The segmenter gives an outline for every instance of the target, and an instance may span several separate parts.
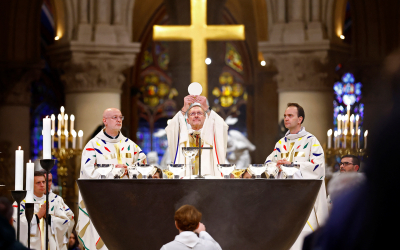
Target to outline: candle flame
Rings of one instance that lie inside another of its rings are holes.
[[[78,135],[78,137],[82,137],[83,135],[83,131],[81,130],[79,130]]]
[[[72,114],[71,113],[70,120],[73,121],[75,120],[75,116]]]
[[[347,105],[347,111],[351,110],[350,109],[350,105]]]
[[[356,115],[356,121],[360,120],[359,119],[359,115]]]
[[[61,130],[58,130],[57,133],[58,136],[61,136]]]
[[[63,114],[65,110],[65,109],[62,105],[60,109]]]
[[[341,129],[339,129],[337,134],[340,135],[341,133]]]
[[[342,115],[340,113],[337,118],[340,122],[342,119]]]
[[[362,130],[358,129],[358,135],[360,135],[361,131]]]
[[[58,120],[61,120],[62,118],[61,114],[58,114]]]
[[[352,114],[350,118],[350,121],[353,122],[354,122],[354,114]]]
[[[19,145],[18,150],[21,150],[21,146],[20,147]]]
[[[367,137],[368,133],[368,130],[366,130],[364,134],[364,137]]]
[[[47,116],[46,114],[46,118],[49,118],[48,114]]]
[[[64,116],[65,121],[66,120],[68,120],[68,115],[66,113]]]
[[[332,135],[332,129],[328,130],[328,131],[327,135],[330,136]]]
[[[53,120],[55,120],[55,115],[53,113],[51,116],[51,120],[55,121]]]
[[[51,135],[54,136],[54,130],[51,130]]]
[[[77,135],[76,131],[74,129],[71,133],[73,137],[76,137]]]
[[[31,160],[29,160],[29,163],[31,163]]]
[[[337,131],[334,132],[334,137],[337,137]]]
[[[348,132],[346,128],[343,133],[345,136],[346,136]]]
[[[354,135],[354,129],[351,130],[351,135]]]

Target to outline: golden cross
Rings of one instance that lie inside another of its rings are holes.
[[[191,25],[153,25],[153,39],[157,41],[164,40],[166,41],[181,40],[191,41],[191,82],[199,82],[203,88],[202,95],[207,97],[208,93],[207,84],[207,66],[204,61],[207,57],[207,40],[245,40],[244,25],[207,25],[207,0],[191,0]]]

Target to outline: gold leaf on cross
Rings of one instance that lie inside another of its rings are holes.
[[[244,40],[245,38],[244,25],[207,25],[207,0],[191,0],[191,25],[153,25],[153,40],[160,41],[191,41],[191,82],[199,82],[202,86],[203,90],[202,95],[207,97],[208,93],[207,82],[207,67],[205,60],[207,57],[207,40]]]

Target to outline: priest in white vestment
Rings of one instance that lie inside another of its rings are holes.
[[[311,233],[321,226],[328,216],[328,208],[326,200],[325,177],[325,166],[324,151],[317,138],[313,135],[305,130],[301,125],[305,118],[304,109],[296,103],[289,103],[284,115],[284,119],[285,127],[289,130],[284,137],[277,142],[273,152],[267,158],[265,163],[276,165],[279,169],[282,164],[290,164],[292,163],[300,165],[300,169],[295,173],[293,178],[298,179],[315,179],[322,180],[322,182],[317,198],[308,220],[299,236],[291,249],[302,249],[304,237]],[[282,178],[284,174],[280,171],[277,178]]]
[[[43,172],[37,171],[34,177],[34,191],[33,196],[34,202],[34,216],[32,217],[30,233],[30,245],[31,249],[44,250],[45,248],[45,226],[46,228],[45,218],[46,208],[45,203],[46,199],[45,190],[45,179]],[[70,226],[71,222],[66,213],[64,207],[57,198],[53,197],[52,200],[49,195],[49,216],[50,220],[49,229],[49,249],[60,250],[68,250],[68,241],[65,240],[65,236]],[[17,203],[13,203],[14,211],[13,216],[14,228],[17,229],[17,213],[20,212],[20,242],[26,246],[28,245],[28,224],[25,213],[25,200],[21,202],[21,210],[17,211],[18,208]]]
[[[81,164],[80,179],[100,179],[101,175],[95,168],[95,164],[114,164],[114,167],[123,169],[125,174],[120,178],[127,178],[127,167],[137,164],[146,164],[146,154],[131,140],[122,135],[120,131],[122,127],[122,122],[124,118],[119,109],[111,108],[105,110],[103,114],[103,121],[105,128],[101,131],[92,139],[87,143],[82,152]],[[86,249],[98,249],[105,250],[107,248],[97,232],[91,221],[84,202],[79,192],[79,216],[76,230],[80,241]],[[112,171],[106,177],[110,179],[114,178]]]
[[[208,149],[202,150],[201,159],[202,166],[201,173],[204,176],[211,176],[222,177],[222,173],[218,169],[217,164],[221,164],[225,163],[227,146],[228,130],[228,126],[222,118],[215,112],[209,109],[206,97],[200,96],[189,95],[184,98],[184,106],[172,119],[166,128],[168,142],[168,146],[171,159],[173,164],[186,164],[185,176],[189,177],[198,174],[199,155],[197,153],[192,169],[182,152],[182,147],[196,147],[199,143],[199,136],[201,139],[202,147],[213,147],[212,151]]]

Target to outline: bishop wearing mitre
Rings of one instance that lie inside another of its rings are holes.
[[[209,108],[206,97],[198,95],[189,95],[184,98],[184,105],[180,111],[173,117],[166,128],[170,156],[173,164],[186,164],[185,176],[189,177],[199,174],[199,157],[201,157],[201,174],[205,176],[211,176],[222,177],[221,173],[218,169],[217,164],[221,164],[225,163],[227,147],[228,130],[228,126],[222,118],[214,111]],[[201,139],[201,147],[214,147],[210,150],[201,150],[201,156],[197,154],[192,165],[190,164],[183,154],[182,147],[198,147]]]

